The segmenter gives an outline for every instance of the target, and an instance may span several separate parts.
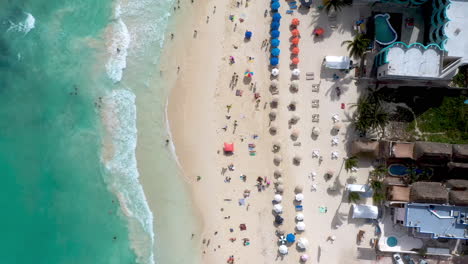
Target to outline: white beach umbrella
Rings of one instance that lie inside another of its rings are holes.
[[[296,114],[293,114],[290,120],[291,125],[292,124],[296,124],[300,119],[300,116]]]
[[[337,137],[333,137],[332,140],[332,145],[338,145],[339,141],[339,138]]]
[[[288,253],[288,249],[287,246],[283,245],[281,245],[281,247],[280,245],[278,249],[279,253],[280,253],[284,255]]]
[[[276,191],[280,193],[282,193],[284,190],[284,185],[282,184],[278,184],[276,187]]]
[[[339,155],[337,151],[333,151],[331,154],[332,159],[338,159]]]
[[[280,169],[278,169],[274,170],[274,174],[273,172],[274,177],[278,177],[277,178],[281,177],[283,173],[282,172]]]
[[[273,210],[277,213],[282,213],[283,209],[282,205],[280,204],[276,204],[273,206]]]
[[[282,200],[282,196],[279,194],[277,194],[274,196],[274,200],[277,202],[281,202]]]
[[[282,162],[282,157],[278,155],[275,155],[273,160],[275,164],[278,164]]]
[[[312,157],[314,157],[315,158],[320,156],[320,154],[319,150],[313,150],[312,153]]]
[[[302,262],[306,262],[309,258],[310,257],[306,254],[303,254],[300,258]]]
[[[309,245],[309,241],[305,238],[302,237],[298,239],[297,246],[302,249],[306,249]]]
[[[279,184],[283,184],[283,178],[279,177],[278,177],[276,181],[278,185]]]
[[[297,89],[299,88],[299,80],[294,80],[292,81],[290,86]]]
[[[301,185],[297,185],[295,188],[295,193],[302,193],[303,189],[303,186]]]
[[[270,85],[273,87],[278,87],[278,83],[279,84],[278,80],[272,80]]]
[[[301,221],[305,220],[304,219],[304,214],[302,213],[297,213],[296,218],[296,220]]]
[[[320,128],[316,127],[313,127],[312,131],[313,135],[318,136],[319,136],[321,131],[320,132]]]
[[[273,68],[271,72],[271,75],[276,76],[280,75],[279,74],[279,69],[277,68]]]
[[[298,222],[296,225],[296,229],[299,231],[304,231],[306,226],[304,222],[300,221],[302,222]]]
[[[299,193],[295,195],[295,200],[300,202],[301,201],[304,199],[304,195],[301,193]]]
[[[333,123],[334,121],[335,123],[340,121],[340,119],[338,115],[337,114],[335,114],[333,115],[332,116]]]
[[[300,74],[300,70],[296,68],[297,69],[292,70],[292,75],[297,76],[301,75]]]

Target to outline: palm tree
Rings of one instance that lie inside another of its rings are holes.
[[[384,193],[380,191],[378,192],[374,192],[373,196],[373,200],[375,204],[380,204],[381,202],[385,200],[385,193]]]
[[[352,168],[357,167],[358,161],[357,157],[355,156],[354,156],[347,158],[345,161],[345,167],[346,171],[348,171],[349,172]]]
[[[381,164],[376,167],[370,173],[372,183],[373,182],[381,179],[385,176],[386,176],[387,172],[387,168],[382,164]]]
[[[330,13],[331,10],[333,10],[337,12],[342,10],[342,8],[348,5],[352,5],[351,4],[349,1],[339,0],[324,0],[324,6],[327,13],[327,14]]]
[[[357,200],[358,202],[361,198],[359,193],[357,192],[349,192],[348,197],[348,201],[353,203],[357,203]]]
[[[353,38],[355,39],[351,40],[343,41],[342,44],[343,45],[347,44],[347,49],[350,53],[350,57],[354,57],[361,58],[364,54],[369,46],[371,40],[368,38],[363,34],[358,34]]]

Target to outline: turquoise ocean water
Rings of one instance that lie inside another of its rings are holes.
[[[0,263],[99,263],[153,263],[154,246],[153,217],[138,179],[135,149],[137,143],[135,89],[145,89],[145,85],[153,78],[149,66],[156,68],[171,8],[172,0],[47,0],[3,0],[0,10],[0,174],[2,178],[0,189],[0,204],[3,214],[0,218]],[[131,67],[133,74],[125,77],[125,69]]]

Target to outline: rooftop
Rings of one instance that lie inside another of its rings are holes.
[[[392,46],[389,46],[387,55],[388,67],[388,74],[392,75],[403,76],[431,77],[435,78],[439,76],[442,52],[436,48],[432,48],[432,46],[426,47],[418,43],[413,45],[407,45],[404,43],[396,43]]]
[[[467,28],[468,22],[468,0],[451,0],[451,2],[447,8],[447,16],[450,20],[446,25],[444,29],[445,34],[448,38],[444,46],[448,52],[448,56],[453,57],[463,57],[468,63],[468,32]]]
[[[433,238],[449,238],[468,239],[468,207],[452,206],[440,205],[418,204],[407,204],[406,209],[406,217],[405,226],[410,227],[417,228],[419,233],[428,234],[432,235]]]

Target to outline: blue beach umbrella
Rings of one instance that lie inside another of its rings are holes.
[[[250,31],[246,31],[245,33],[245,37],[246,39],[250,39],[252,36],[252,32]]]
[[[274,13],[272,17],[273,21],[279,22],[281,20],[282,16],[278,13]]]
[[[278,0],[271,0],[271,3],[278,2],[280,1]]]
[[[273,2],[271,5],[271,9],[276,11],[277,10],[279,9],[280,5],[280,3],[278,2]]]
[[[277,57],[271,57],[270,59],[270,63],[273,67],[274,66],[278,65],[279,61],[279,58]]]
[[[276,38],[274,39],[272,39],[271,42],[270,41],[272,47],[278,47],[280,44],[280,40]]]
[[[291,243],[295,242],[295,235],[291,233],[287,235],[286,238],[287,242]]]
[[[275,21],[276,22],[272,22],[271,25],[271,29],[274,30],[278,30],[280,26],[280,23]]]
[[[278,30],[275,30],[271,31],[271,37],[274,38],[278,38],[280,36],[280,32]]]
[[[275,56],[279,56],[280,52],[280,49],[279,48],[275,48],[271,50],[271,55]]]

